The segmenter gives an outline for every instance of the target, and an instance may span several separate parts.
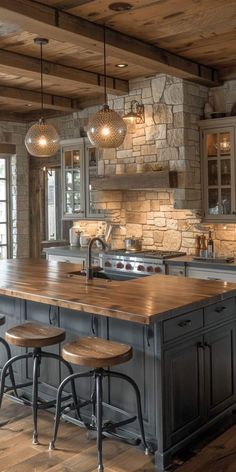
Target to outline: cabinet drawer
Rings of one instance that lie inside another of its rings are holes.
[[[216,322],[221,320],[223,321],[225,317],[229,317],[235,314],[236,308],[235,301],[235,297],[230,298],[230,299],[218,302],[209,306],[205,308],[204,309],[204,319],[205,325]]]
[[[166,342],[177,337],[193,331],[203,327],[203,311],[204,310],[200,309],[177,317],[166,321],[163,324],[164,341]]]

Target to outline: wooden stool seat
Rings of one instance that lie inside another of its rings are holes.
[[[11,328],[6,331],[5,336],[6,340],[11,344],[22,347],[26,347],[39,348],[52,345],[57,344],[61,342],[65,339],[65,331],[62,329],[34,322],[28,322]]]
[[[5,316],[1,314],[0,315],[0,326],[5,324],[5,320],[6,322],[5,317]]]
[[[83,365],[95,368],[100,368],[120,364],[129,361],[132,357],[132,347],[119,343],[94,337],[85,337],[66,344],[63,346],[62,355],[65,360],[77,365]]]

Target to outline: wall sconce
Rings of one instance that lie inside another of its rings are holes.
[[[50,169],[45,166],[43,166],[42,169],[42,171],[46,173],[47,171],[47,175],[51,177],[52,175],[52,169]]]
[[[131,108],[130,112],[124,115],[123,118],[127,124],[129,131],[133,131],[135,129],[135,125],[137,124],[141,124],[145,123],[144,106],[145,105],[141,104],[136,100],[132,100],[131,103]]]

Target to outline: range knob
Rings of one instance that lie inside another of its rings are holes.
[[[111,262],[107,261],[106,261],[104,265],[106,266],[104,267],[112,267],[112,266]]]
[[[138,271],[145,271],[145,267],[142,265],[138,265],[137,268]]]
[[[131,264],[129,263],[127,263],[125,268],[127,269],[125,270],[132,270],[133,268]]]
[[[155,271],[156,273],[160,273],[161,272],[161,268],[159,267],[155,267]]]
[[[116,268],[120,269],[124,268],[124,264],[122,262],[118,262],[116,265]]]
[[[147,268],[147,272],[153,272],[154,270],[152,266],[148,266]]]

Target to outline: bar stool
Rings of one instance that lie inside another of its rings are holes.
[[[38,444],[38,431],[37,427],[38,409],[46,409],[55,406],[56,400],[53,400],[45,402],[39,401],[38,394],[38,389],[40,373],[40,366],[42,358],[50,358],[55,359],[63,363],[67,368],[71,376],[73,374],[73,370],[70,364],[58,354],[46,352],[42,350],[42,347],[50,346],[61,343],[65,338],[65,330],[59,328],[45,325],[40,323],[32,322],[27,322],[11,328],[5,333],[6,340],[11,344],[19,347],[32,348],[34,350],[10,358],[5,364],[2,370],[0,394],[0,407],[1,407],[4,391],[6,376],[12,369],[12,365],[17,361],[24,359],[28,359],[32,358],[33,362],[33,368],[32,381],[15,385],[16,390],[32,385],[32,396],[31,401],[24,399],[19,401],[24,404],[32,407],[33,431],[33,435],[32,444]],[[75,405],[76,403],[76,392],[73,378],[71,382],[72,395]],[[79,416],[79,410],[77,409],[77,413]]]
[[[5,393],[9,391],[14,391],[14,394],[17,398],[17,391],[15,385],[15,380],[13,371],[12,366],[10,366],[8,375],[9,375],[11,381],[11,385],[9,386],[5,386],[5,390],[4,388]],[[10,358],[11,360],[12,355],[11,354],[11,350],[9,345],[4,338],[0,337],[0,342],[4,347],[6,351],[8,361]],[[4,325],[6,321],[6,319],[4,315],[0,314],[0,326]]]
[[[74,379],[85,377],[92,377],[94,380],[95,388],[91,397],[90,402],[93,407],[92,421],[90,425],[84,422],[85,427],[96,429],[97,433],[98,468],[98,472],[104,472],[102,452],[102,437],[106,432],[109,435],[119,436],[115,433],[116,428],[123,426],[134,421],[138,418],[142,443],[146,454],[149,454],[149,448],[146,442],[143,423],[140,393],[137,385],[133,379],[124,374],[104,369],[104,366],[109,367],[129,361],[132,357],[132,347],[122,344],[94,337],[87,337],[65,344],[62,350],[62,355],[64,359],[73,364],[82,366],[93,367],[93,370],[85,373],[76,373],[63,380],[58,389],[56,409],[53,437],[49,445],[50,450],[55,449],[55,443],[59,426],[60,417],[62,413],[68,406],[63,407],[62,402],[62,396],[63,390],[67,383]],[[103,403],[102,382],[105,377],[113,377],[122,379],[128,382],[133,388],[135,392],[137,405],[137,416],[115,423],[108,422],[105,426],[103,422],[102,401]],[[74,409],[75,405],[70,405],[70,409]]]

